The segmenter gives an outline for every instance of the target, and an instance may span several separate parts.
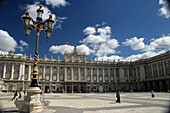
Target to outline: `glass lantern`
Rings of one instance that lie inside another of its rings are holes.
[[[26,29],[25,30],[25,36],[28,38],[30,35],[32,28],[30,27]]]
[[[50,14],[48,19],[46,20],[47,24],[47,28],[50,30],[51,30],[54,22],[54,20],[52,20],[52,14]]]
[[[46,35],[46,39],[49,40],[51,36],[52,31],[46,30],[45,29]]]
[[[29,15],[29,11],[24,12],[27,14],[24,16],[22,16],[22,19],[24,20],[24,24],[25,28],[27,26],[29,26],[30,22],[31,18],[32,19]]]
[[[35,18],[39,21],[42,21],[42,15],[44,12],[42,8],[42,5],[39,5],[39,9],[37,9],[37,18]]]

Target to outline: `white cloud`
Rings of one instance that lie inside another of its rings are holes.
[[[105,41],[101,36],[97,35],[90,35],[81,41],[79,42],[82,43],[98,43],[105,42]]]
[[[22,56],[24,55],[20,53],[18,53],[14,55],[18,56]]]
[[[118,47],[119,47],[119,42],[115,39],[111,39],[107,41],[108,48],[109,47],[114,49]]]
[[[141,54],[133,55],[131,55],[125,58],[120,56],[115,55],[109,56],[111,57],[104,56],[95,58],[96,61],[98,58],[98,61],[103,61],[101,60],[105,61],[109,60],[110,61],[115,61],[113,60],[118,61],[118,60],[123,61],[135,61],[140,59],[144,59],[152,57],[166,52],[168,50],[162,50],[157,52],[153,52],[149,51],[151,52],[146,52]]]
[[[97,27],[102,26],[100,24],[96,24],[95,27]]]
[[[74,49],[74,46],[69,45],[65,45],[55,46],[54,45],[50,47],[49,51],[51,51],[53,53],[59,53],[64,54],[65,52],[70,53],[72,53]],[[95,51],[90,49],[90,48],[83,44],[81,45],[80,45],[76,47],[78,52],[79,53],[84,54],[85,52],[86,55],[90,55],[90,54],[95,52]]]
[[[29,46],[27,43],[22,40],[20,40],[20,44],[23,46]]]
[[[53,9],[55,7],[65,6],[69,4],[69,3],[64,0],[46,0],[46,4],[48,5],[52,5]]]
[[[129,46],[134,50],[136,50],[143,49],[145,46],[144,41],[143,43],[144,38],[139,38],[139,39],[136,37],[134,37],[130,39],[126,39],[126,41],[121,43],[124,45]]]
[[[82,31],[87,35],[91,35],[96,33],[96,31],[94,27],[88,26],[90,27],[88,27],[84,30]]]
[[[144,51],[153,51],[160,48],[161,49],[165,49],[170,50],[170,36],[169,35],[167,36],[163,35],[163,36],[157,39],[155,39],[149,44],[151,45],[146,45],[146,48],[145,46]]]
[[[162,8],[159,9],[160,13],[159,15],[161,16],[165,16],[165,18],[169,18],[170,16],[170,5],[169,7],[170,3],[169,5],[168,0],[159,0],[159,4],[162,5]]]
[[[124,61],[133,61],[141,59],[143,59],[155,56],[166,52],[168,50],[162,50],[158,52],[149,51],[141,54],[133,55],[130,56],[125,58]]]
[[[76,47],[78,52],[82,54],[85,53],[86,55],[90,55],[91,53],[95,53],[95,51],[90,49],[90,48],[83,44],[84,45],[80,45]]]
[[[5,51],[1,51],[0,49],[0,54],[5,55],[9,54],[9,52]]]
[[[16,48],[20,49],[20,52],[24,52],[26,50],[22,47],[24,46],[19,46]]]
[[[11,51],[9,50],[15,51],[16,46],[17,48],[17,43],[14,39],[14,38],[9,35],[7,31],[1,30],[0,31],[0,50],[3,51]]]
[[[55,53],[59,53],[64,54],[66,52],[70,53],[73,52],[74,48],[74,46],[68,45],[64,45],[56,46],[58,45],[54,46],[54,45],[50,47],[49,50],[50,52]]]
[[[164,36],[164,35],[160,38],[156,39],[152,42],[151,42],[150,46],[152,46],[156,48],[162,48],[169,49],[170,51],[170,36]]]
[[[78,42],[83,43],[88,46],[92,48],[92,50],[95,50],[95,53],[94,54],[99,57],[100,56],[104,56],[105,54],[105,56],[109,54],[115,54],[116,52],[115,50],[118,46],[119,48],[119,42],[115,39],[111,39],[111,27],[108,26],[102,27],[97,28],[97,33],[94,27],[87,27],[84,31],[85,34],[88,35],[86,38],[81,41]]]
[[[116,52],[114,49],[110,48],[105,44],[101,44],[99,47],[99,49],[97,50],[95,55],[99,57],[102,56],[107,56],[109,54],[115,54]]]

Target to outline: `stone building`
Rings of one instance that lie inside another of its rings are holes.
[[[38,60],[38,81],[39,87],[46,92],[63,93],[63,92],[67,93],[71,93],[100,92],[112,92],[117,90],[126,91],[148,91],[152,90],[159,91],[166,91],[170,90],[170,51],[160,55],[151,58],[143,59],[138,60],[133,62],[125,62],[121,61],[115,62],[116,61],[111,62],[107,61],[96,61],[86,60],[86,54],[79,54],[75,48],[73,52],[64,54],[64,59],[53,59],[53,56],[49,59],[45,57]],[[33,59],[30,54],[29,58],[27,55],[21,56],[17,56],[12,54],[10,51],[8,55],[0,55],[0,91],[9,92],[17,90],[24,90],[28,88],[30,84],[31,77],[31,73],[33,69]]]

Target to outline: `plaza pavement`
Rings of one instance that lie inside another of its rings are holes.
[[[121,95],[121,103],[116,103],[115,100],[116,100],[115,93],[65,93],[67,94],[51,93],[45,94],[45,99],[50,101],[50,104],[46,109],[44,113],[169,113],[168,109],[170,106],[170,93],[155,93],[156,98],[151,98],[151,96],[150,92],[146,92],[148,93],[120,93]],[[2,111],[0,112],[9,113],[18,113],[17,109],[14,104],[14,101],[11,100],[13,96],[13,93],[2,93],[1,91],[0,96],[0,106]]]

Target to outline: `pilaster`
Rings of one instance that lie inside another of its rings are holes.
[[[78,78],[79,82],[81,79],[80,68],[79,66],[78,68]]]
[[[29,65],[28,68],[28,79],[30,82],[31,78],[31,65]]]
[[[45,72],[46,74],[45,64],[43,67],[43,72],[42,79],[45,79]]]
[[[122,68],[119,69],[119,74],[120,82],[124,82],[125,81],[124,76],[124,69]]]
[[[97,82],[99,82],[99,68],[97,68]]]
[[[59,65],[57,68],[57,82],[59,82]]]
[[[50,66],[50,81],[52,81],[52,66]]]
[[[110,68],[108,70],[108,79],[110,83],[111,81],[111,79]]]
[[[104,71],[105,71],[103,67],[103,82],[105,82],[105,75]]]
[[[157,66],[158,78],[159,76],[159,70],[158,63],[156,64]]]
[[[6,75],[6,63],[4,63],[3,73],[3,77],[1,78],[5,79]]]
[[[85,75],[85,82],[87,79],[87,68],[85,67],[84,69],[85,73],[84,71]]]
[[[164,76],[166,76],[165,64],[163,60],[163,64]]]
[[[71,67],[71,80],[73,81],[74,80],[73,77],[73,67]]]
[[[90,70],[91,68],[91,82],[93,82],[93,68],[91,66]]]
[[[151,63],[151,67],[152,77],[151,78],[155,77],[153,75],[153,68]]]
[[[64,76],[64,81],[68,80],[67,79],[67,67],[65,67],[64,71],[65,69]]]
[[[14,63],[12,63],[11,75],[10,80],[13,80],[14,72]]]
[[[129,75],[129,68],[127,68],[127,75],[128,79],[127,77],[128,81],[130,80]]]
[[[116,75],[116,69],[114,67],[113,71],[114,69],[114,82],[117,82]]]
[[[20,65],[19,68],[19,75],[18,80],[22,80],[22,76],[21,78],[22,74],[22,64],[18,64]]]
[[[22,66],[22,77],[23,75],[22,80],[24,80],[25,76],[25,63],[23,63]]]

